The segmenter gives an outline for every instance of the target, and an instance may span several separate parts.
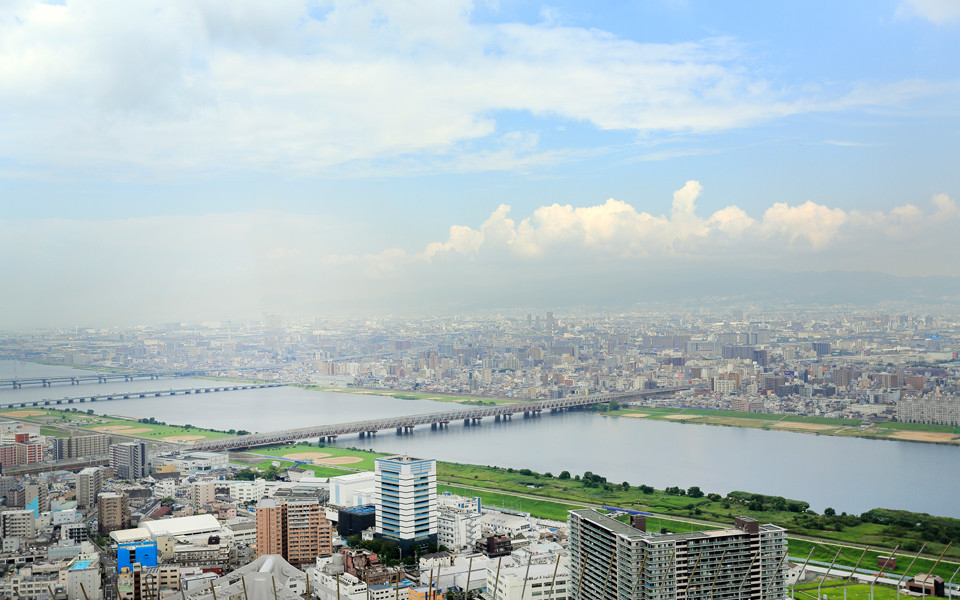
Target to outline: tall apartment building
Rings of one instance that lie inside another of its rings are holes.
[[[191,483],[190,488],[190,499],[192,508],[196,511],[200,510],[205,505],[215,502],[215,481],[200,481]]]
[[[399,455],[375,459],[376,535],[398,542],[402,547],[414,544],[436,542],[438,530],[436,483],[436,460]]]
[[[32,538],[36,536],[35,521],[35,515],[33,510],[8,510],[0,513],[0,534],[4,538]]]
[[[12,434],[4,434],[4,440],[0,447],[0,467],[5,467],[24,464],[30,464],[42,462],[43,458],[43,444],[35,438],[31,441],[29,433],[24,433],[16,432]]]
[[[110,465],[114,472],[116,478],[121,479],[133,480],[145,477],[147,473],[146,446],[145,442],[130,442],[126,443],[110,445]]]
[[[87,467],[78,472],[76,476],[76,500],[79,508],[88,509],[95,505],[99,494],[102,490],[103,484],[103,470],[97,467]]]
[[[933,394],[923,396],[913,397],[901,397],[897,402],[897,420],[901,422],[936,424],[952,426],[960,426],[960,396]]]
[[[665,534],[645,532],[642,517],[631,526],[591,509],[570,511],[570,579],[572,600],[594,600],[606,598],[693,600],[762,600],[766,598],[784,598],[786,593],[784,562],[786,555],[785,529],[772,525],[760,525],[755,519],[738,517],[733,528],[700,532]]]
[[[54,438],[54,455],[56,460],[94,456],[107,455],[109,452],[110,435],[95,434],[95,435],[72,436],[67,438]]]
[[[113,531],[131,528],[131,513],[128,496],[121,492],[101,492],[98,496],[98,514],[99,534],[106,535]]]
[[[272,498],[263,498],[258,504],[256,511],[257,535],[256,547],[257,557],[269,554],[279,554],[291,564],[296,565],[315,563],[318,556],[330,555],[332,550],[333,525],[326,519],[325,512],[317,502],[303,501],[282,502]]]

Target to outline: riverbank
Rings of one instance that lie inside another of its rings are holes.
[[[888,422],[871,423],[865,426],[860,420],[791,415],[782,415],[693,408],[654,408],[639,407],[613,410],[601,413],[605,416],[659,420],[679,423],[749,428],[810,434],[952,445],[960,445],[960,436],[955,427],[923,424]]]
[[[661,490],[636,482],[609,482],[602,475],[594,473],[539,473],[529,470],[438,461],[438,480],[443,484],[440,489],[462,494],[480,495],[486,504],[523,510],[540,517],[555,519],[569,509],[584,506],[612,506],[643,511],[680,519],[674,526],[661,524],[671,530],[688,530],[690,522],[709,524],[729,524],[736,516],[745,515],[787,528],[791,533],[833,544],[850,544],[892,549],[900,543],[903,552],[916,552],[924,544],[926,554],[939,554],[953,540],[948,556],[960,559],[960,520],[904,511],[877,508],[858,515],[837,514],[828,508],[822,516],[813,512],[806,501],[742,492],[732,492],[723,496],[695,487],[684,489],[674,487]],[[373,470],[373,459],[384,455],[380,453],[327,445],[298,444],[257,450],[258,454],[304,461],[307,468],[323,465],[325,471],[338,463],[352,469]],[[804,556],[813,542],[808,540],[802,547]],[[827,550],[818,550],[817,556],[823,555]]]
[[[955,427],[910,423],[880,422],[864,426],[862,421],[853,419],[841,419],[796,415],[781,415],[695,408],[623,408],[600,413],[606,416],[660,420],[674,422],[783,431],[798,433],[939,444],[960,446],[960,434]],[[532,399],[454,395],[398,390],[386,390],[374,388],[352,387],[297,386],[309,390],[385,396],[405,400],[428,400],[478,406],[522,403]]]
[[[479,396],[455,395],[399,390],[388,390],[376,388],[369,388],[352,386],[342,387],[306,385],[297,385],[296,387],[312,391],[335,392],[390,397],[403,400],[427,400],[439,402],[446,402],[477,406],[491,406],[503,404],[512,404],[523,402],[523,399]]]
[[[138,419],[117,415],[104,415],[94,414],[91,408],[85,411],[65,409],[60,410],[48,408],[17,408],[0,410],[0,417],[13,418],[41,426],[41,433],[46,436],[51,434],[62,437],[54,432],[44,433],[44,428],[51,428],[61,427],[67,430],[84,430],[90,432],[121,435],[127,437],[134,437],[157,442],[180,443],[228,437],[240,434],[236,431],[221,431],[196,427],[192,425],[171,425],[151,419]]]

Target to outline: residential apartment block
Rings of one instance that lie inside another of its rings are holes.
[[[332,554],[332,545],[333,527],[326,517],[324,511],[317,502],[303,501],[282,502],[272,498],[264,498],[259,502],[256,511],[257,523],[256,547],[258,556],[269,554],[278,554],[292,564],[297,565],[314,563],[317,557]]]
[[[739,516],[733,528],[687,533],[660,534],[643,531],[643,517],[634,520],[635,527],[590,509],[570,511],[570,540],[571,600],[597,600],[605,598],[624,598],[634,600],[757,600],[786,597],[784,562],[786,555],[785,529],[772,525],[761,525],[754,519]]]

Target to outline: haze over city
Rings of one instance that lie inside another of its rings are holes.
[[[0,9],[0,247],[5,295],[0,326],[7,328],[257,318],[268,312],[295,315],[401,312],[570,305],[630,306],[634,303],[764,295],[774,302],[790,297],[822,302],[905,300],[929,304],[957,302],[960,175],[957,164],[960,8],[950,0],[719,6],[705,2],[665,1],[604,6],[576,3],[430,2],[6,2]]]

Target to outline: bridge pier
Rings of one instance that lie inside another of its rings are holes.
[[[396,434],[399,435],[403,435],[404,433],[404,428],[402,427],[397,427],[396,430]]]
[[[51,383],[47,380],[42,380],[42,387],[50,387]]]
[[[471,420],[470,418],[466,418],[465,420],[464,418],[464,426],[467,427],[471,425]]]
[[[438,426],[438,424],[436,423],[431,423],[431,430],[437,430]]]
[[[75,378],[71,378],[71,385],[79,385],[79,383],[78,379],[74,377]]]

